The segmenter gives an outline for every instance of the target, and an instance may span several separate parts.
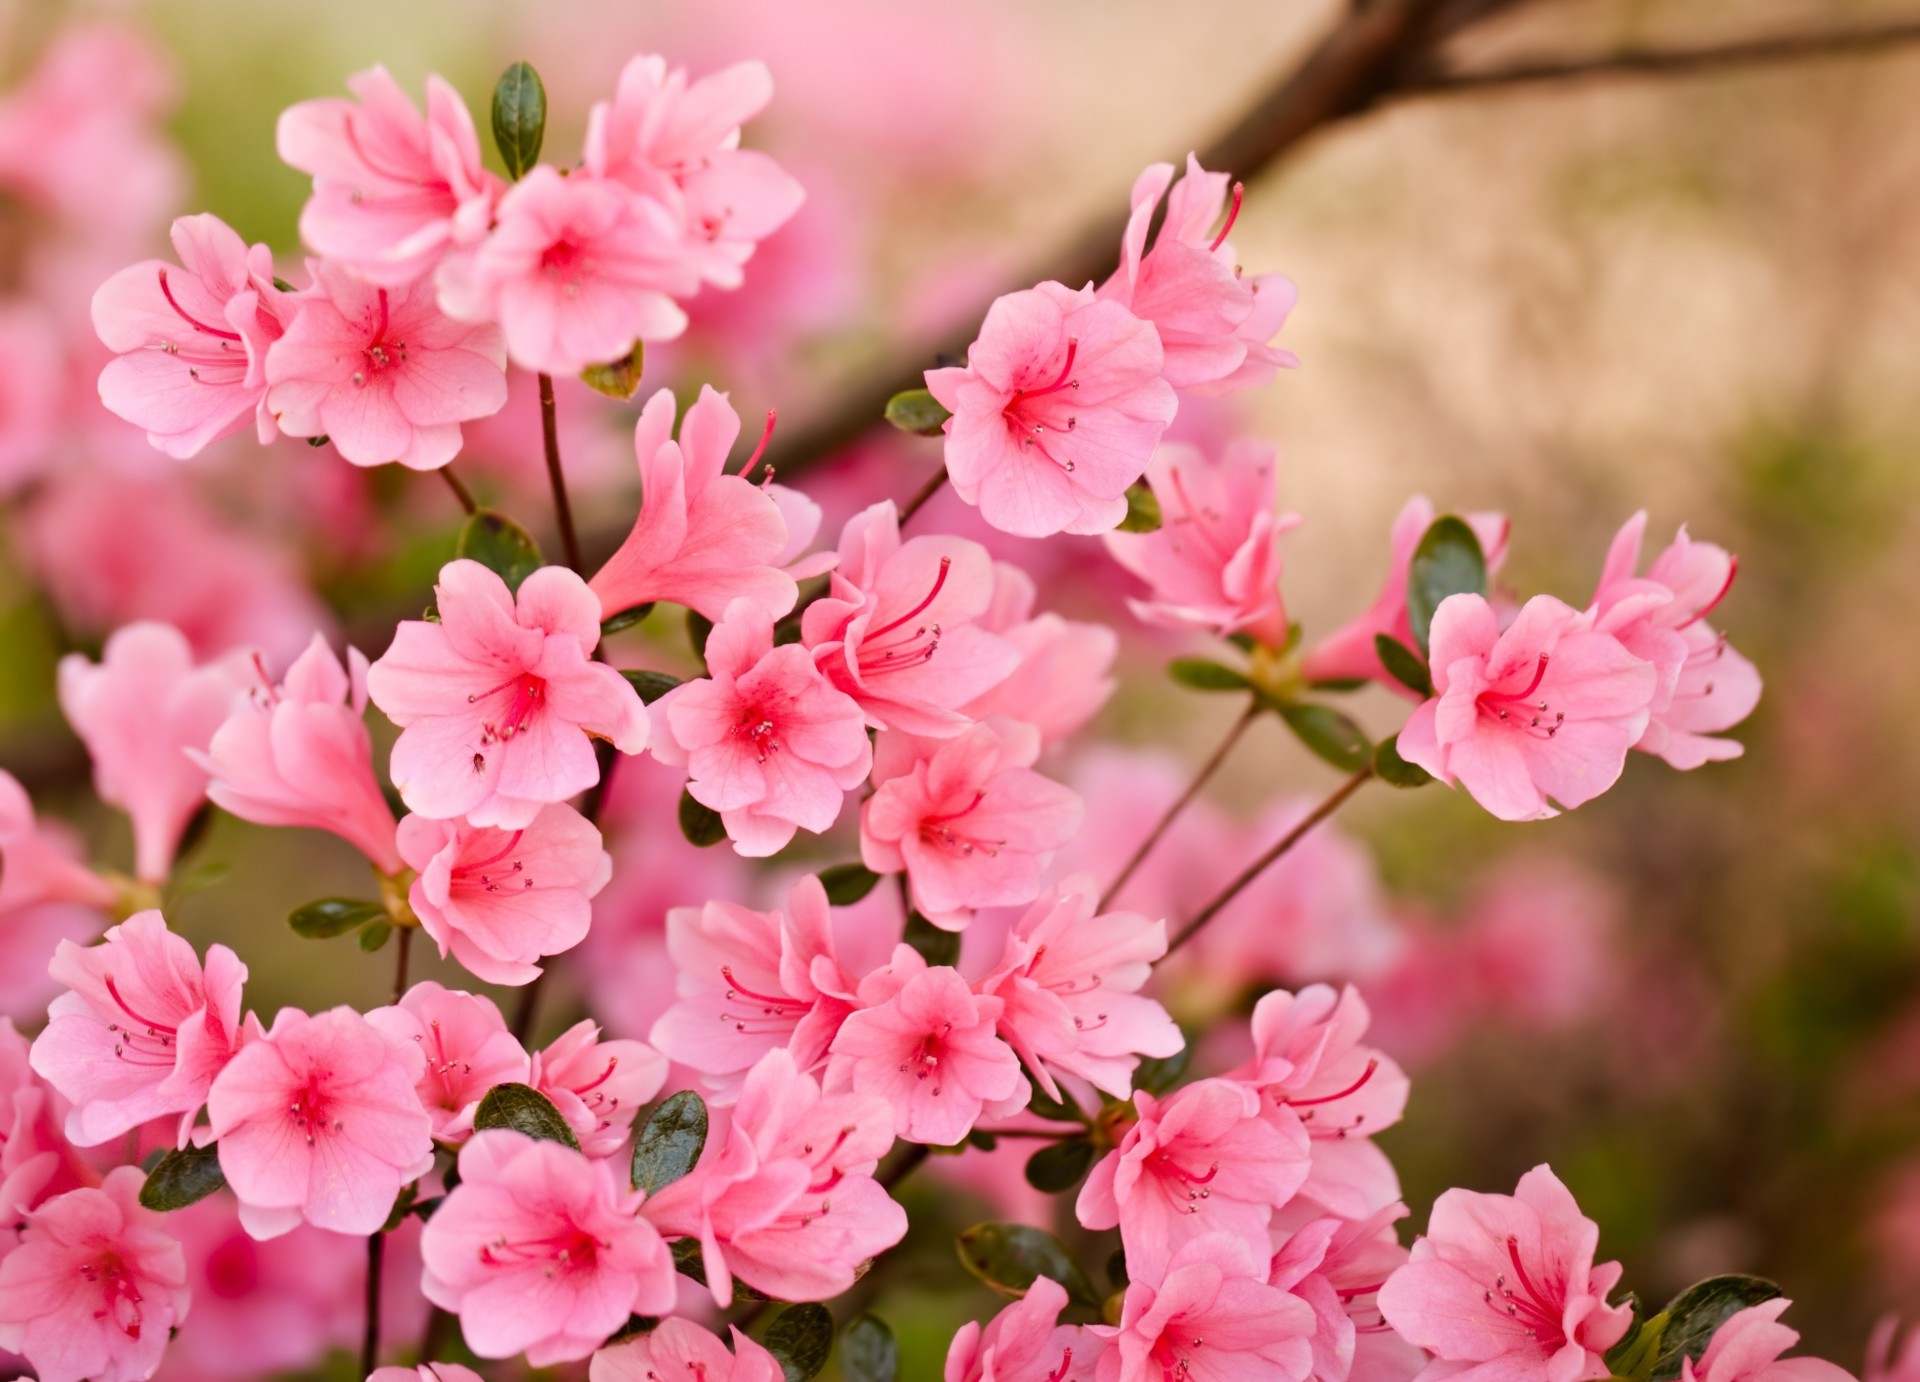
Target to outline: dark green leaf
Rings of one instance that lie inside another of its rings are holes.
[[[476,1130],[499,1128],[513,1129],[538,1140],[558,1141],[578,1151],[579,1144],[572,1130],[550,1100],[532,1087],[519,1083],[506,1083],[492,1087],[482,1099],[475,1114],[474,1125]]]
[[[317,449],[325,446],[330,443],[330,438],[325,435],[319,435],[306,438],[307,444],[312,448]]]
[[[1373,747],[1365,734],[1353,720],[1339,711],[1325,705],[1301,702],[1280,706],[1281,718],[1306,747],[1328,763],[1347,772],[1356,772],[1368,763]]]
[[[537,162],[543,141],[546,118],[546,95],[540,77],[528,62],[518,61],[508,67],[496,84],[492,104],[492,125],[494,140],[510,178],[517,181]]]
[[[925,388],[904,391],[896,394],[888,401],[884,412],[885,420],[900,430],[923,436],[936,436],[942,433],[944,423],[953,415]]]
[[[679,802],[678,819],[683,834],[690,843],[703,848],[715,845],[727,837],[725,827],[720,814],[695,799],[684,789]]]
[[[1404,686],[1425,698],[1433,696],[1433,688],[1428,668],[1417,654],[1389,635],[1383,633],[1375,635],[1375,646],[1378,657],[1387,673]]]
[[[1375,748],[1373,764],[1375,774],[1382,781],[1399,788],[1416,788],[1432,782],[1433,778],[1426,770],[1408,762],[1399,754],[1395,737],[1382,740]]]
[[[1652,1382],[1670,1382],[1680,1376],[1683,1356],[1697,1362],[1715,1331],[1734,1313],[1778,1297],[1783,1293],[1775,1283],[1753,1275],[1721,1275],[1698,1282],[1672,1299],[1662,1313],[1668,1318],[1650,1369]]]
[[[687,1237],[671,1241],[670,1250],[676,1271],[704,1286],[709,1284],[705,1268],[702,1245],[697,1238]]]
[[[1106,1274],[1113,1291],[1124,1291],[1130,1280],[1124,1247],[1116,1250],[1109,1256],[1106,1265]]]
[[[147,1209],[164,1212],[184,1208],[214,1193],[225,1185],[224,1175],[219,1165],[216,1145],[166,1151],[148,1175],[139,1192],[138,1200]]]
[[[343,935],[375,920],[384,921],[389,917],[386,908],[378,902],[344,898],[327,898],[314,901],[295,909],[289,916],[289,924],[296,933],[306,938],[323,939]]]
[[[869,895],[880,880],[880,876],[860,863],[849,863],[833,866],[821,871],[818,876],[829,902],[836,906],[849,906],[859,902]]]
[[[1486,565],[1480,545],[1471,527],[1458,516],[1446,515],[1435,520],[1422,537],[1410,561],[1407,591],[1408,616],[1418,651],[1426,654],[1432,618],[1439,605],[1449,596],[1466,593],[1485,595],[1487,584]]]
[[[998,1137],[993,1133],[976,1127],[969,1132],[966,1141],[966,1145],[988,1152],[996,1150],[998,1145]]]
[[[455,556],[477,561],[500,575],[510,589],[516,591],[525,579],[542,565],[542,556],[538,545],[527,531],[507,516],[488,509],[480,509],[467,519],[457,538]]]
[[[680,679],[667,673],[651,670],[623,669],[621,674],[635,689],[644,703],[651,704],[682,683]]]
[[[1210,692],[1244,690],[1253,685],[1248,677],[1236,669],[1203,658],[1178,658],[1169,664],[1168,671],[1174,680],[1193,689]]]
[[[834,1325],[830,1312],[817,1302],[788,1306],[771,1323],[762,1342],[780,1364],[786,1382],[808,1382],[822,1370],[832,1349],[834,1334]]]
[[[1159,1096],[1176,1085],[1186,1074],[1191,1058],[1191,1040],[1179,1051],[1168,1057],[1147,1057],[1142,1059],[1134,1072],[1133,1087]]]
[[[1076,1187],[1093,1164],[1095,1149],[1092,1141],[1084,1137],[1073,1137],[1041,1148],[1030,1157],[1025,1166],[1025,1175],[1029,1184],[1045,1193],[1062,1193]]]
[[[643,342],[636,341],[628,354],[615,360],[589,365],[581,373],[580,378],[590,388],[604,396],[620,401],[631,400],[637,392],[643,377],[645,348]]]
[[[372,953],[381,950],[390,938],[394,928],[389,921],[378,921],[368,925],[359,932],[358,942],[359,948],[365,952]]]
[[[1072,1297],[1090,1305],[1098,1303],[1088,1277],[1063,1243],[1047,1231],[1020,1223],[982,1223],[963,1232],[956,1241],[959,1257],[967,1270],[994,1290],[1013,1297],[1023,1296],[1037,1277],[1044,1275],[1064,1287]]]
[[[1309,684],[1313,690],[1340,693],[1360,690],[1370,683],[1367,678],[1326,678],[1312,681]]]
[[[601,631],[603,635],[610,635],[638,625],[650,615],[655,606],[653,602],[647,602],[618,612],[601,622]]]
[[[1160,502],[1144,480],[1137,481],[1126,491],[1127,513],[1118,526],[1121,531],[1132,533],[1149,533],[1157,530],[1162,526],[1163,518]]]
[[[872,1314],[863,1314],[849,1322],[841,1332],[839,1344],[840,1370],[844,1382],[896,1382],[899,1366],[898,1344],[889,1325]]]
[[[960,935],[937,927],[917,911],[911,911],[908,917],[903,937],[904,942],[913,947],[930,966],[952,966],[958,959],[960,948]]]
[[[1083,1111],[1073,1103],[1069,1094],[1066,1101],[1058,1101],[1049,1096],[1036,1083],[1029,1101],[1028,1111],[1040,1118],[1054,1121],[1086,1123],[1087,1119]]]
[[[291,293],[299,291],[291,283],[277,276],[272,279],[274,287],[279,291],[285,293]]]
[[[386,1222],[380,1232],[390,1232],[398,1228],[411,1211],[418,1196],[418,1182],[404,1185],[397,1196]]]
[[[690,642],[695,653],[703,659],[708,639],[714,627],[713,622],[695,610],[688,609],[686,620]]]
[[[698,1161],[707,1140],[709,1125],[708,1111],[699,1094],[688,1089],[670,1096],[650,1115],[636,1141],[631,1162],[632,1186],[651,1194],[688,1174]]]
[[[660,1324],[660,1318],[652,1316],[630,1315],[626,1323],[606,1342],[609,1346],[643,1336],[653,1331]],[[435,1368],[429,1370],[437,1373],[443,1370]]]
[[[1626,1335],[1605,1354],[1605,1361],[1612,1376],[1644,1381],[1650,1371],[1669,1317],[1663,1313],[1649,1319],[1643,1317],[1642,1307],[1636,1296],[1630,1293],[1619,1303],[1630,1304],[1634,1310],[1634,1318]]]

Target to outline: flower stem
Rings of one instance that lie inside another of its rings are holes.
[[[941,469],[908,501],[900,513],[899,526],[903,527],[946,484],[948,476],[946,468],[943,464]]]
[[[405,994],[408,978],[411,936],[414,928],[410,926],[396,927],[395,943],[396,953],[392,998],[395,1004],[399,1003]]]
[[[478,504],[472,493],[454,472],[450,464],[439,468],[439,473],[456,498],[465,512],[470,515],[478,511]]]
[[[544,450],[547,470],[566,564],[577,572],[583,568],[583,562],[562,469],[557,431],[557,418],[552,376],[540,372],[538,380]]]
[[[369,1235],[365,1300],[365,1327],[362,1346],[360,1376],[369,1376],[378,1366],[384,1246],[384,1230]]]

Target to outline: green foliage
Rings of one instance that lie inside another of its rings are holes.
[[[1098,1303],[1086,1273],[1059,1239],[1042,1229],[1018,1223],[996,1222],[979,1224],[960,1234],[957,1240],[958,1257],[969,1272],[997,1292],[1014,1297],[1023,1296],[1038,1276],[1045,1276],[1063,1286],[1073,1298],[1089,1305]]]
[[[345,898],[323,898],[300,906],[289,914],[289,925],[297,934],[310,939],[326,939],[346,934],[374,922],[387,922],[389,915],[384,905],[378,902]]]
[[[651,670],[623,669],[621,674],[635,689],[644,703],[651,704],[682,683],[679,678],[663,672]]]
[[[1351,718],[1331,707],[1315,703],[1297,702],[1283,705],[1278,709],[1282,720],[1307,748],[1329,764],[1346,772],[1355,772],[1367,765],[1374,749],[1367,736]]]
[[[884,413],[886,421],[900,430],[920,436],[936,436],[942,433],[944,424],[952,415],[927,389],[914,389],[895,394],[887,403]]]
[[[830,1312],[817,1302],[788,1306],[772,1321],[762,1342],[780,1364],[786,1382],[807,1382],[822,1370],[831,1352],[834,1339],[834,1325]]]
[[[1396,681],[1424,698],[1429,698],[1434,694],[1429,669],[1420,656],[1393,637],[1383,633],[1375,635],[1375,649],[1384,668]]]
[[[1443,600],[1457,593],[1485,594],[1487,589],[1486,563],[1478,539],[1469,525],[1458,516],[1446,515],[1435,520],[1422,537],[1409,564],[1407,599],[1409,620],[1419,651],[1426,654],[1433,615]]]
[[[1163,524],[1163,513],[1157,497],[1144,481],[1137,481],[1126,491],[1127,513],[1118,526],[1121,531],[1132,533],[1146,533],[1158,530]]]
[[[550,1100],[532,1087],[521,1083],[505,1083],[491,1088],[480,1102],[474,1120],[475,1131],[499,1128],[513,1129],[535,1139],[559,1142],[577,1151],[579,1146],[576,1136]]]
[[[1043,1146],[1030,1157],[1025,1166],[1025,1175],[1029,1184],[1045,1193],[1063,1193],[1077,1186],[1094,1163],[1095,1147],[1089,1137],[1071,1137],[1061,1141]]]
[[[184,1208],[218,1191],[226,1184],[219,1162],[215,1145],[166,1151],[155,1163],[139,1191],[138,1200],[147,1209],[163,1212]]]
[[[589,365],[580,374],[581,381],[601,395],[620,401],[630,401],[637,392],[644,374],[645,347],[643,342],[636,341],[628,354],[615,360]]]
[[[494,141],[511,179],[518,180],[537,163],[543,142],[546,119],[546,94],[540,77],[531,65],[518,60],[507,68],[498,81],[493,92],[491,113]]]
[[[727,838],[724,824],[719,813],[699,802],[683,789],[678,808],[678,821],[684,837],[697,847],[710,847]]]
[[[1253,684],[1245,674],[1235,669],[1207,659],[1187,657],[1173,660],[1168,667],[1169,674],[1175,681],[1192,689],[1211,692],[1233,691],[1249,689]]]
[[[848,906],[859,902],[869,895],[880,880],[881,876],[859,863],[849,863],[830,867],[820,872],[818,876],[829,902],[836,906]]]
[[[481,508],[468,518],[460,531],[456,544],[455,556],[480,562],[500,576],[511,590],[517,591],[521,583],[544,563],[540,548],[528,532],[505,514]]]
[[[899,1372],[899,1347],[891,1328],[873,1314],[862,1314],[849,1322],[841,1332],[839,1342],[840,1372],[845,1382],[896,1382]]]
[[[915,949],[929,966],[951,966],[957,962],[960,950],[960,935],[937,927],[917,911],[910,911],[902,940]]]
[[[1380,780],[1398,788],[1408,789],[1423,786],[1433,781],[1432,776],[1425,770],[1404,760],[1397,749],[1397,737],[1382,739],[1375,749],[1373,760],[1374,773]]]
[[[648,1119],[635,1142],[631,1164],[632,1186],[651,1194],[688,1174],[698,1162],[710,1131],[708,1111],[700,1095],[690,1090],[677,1093],[665,1100]]]

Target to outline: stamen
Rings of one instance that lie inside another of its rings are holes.
[[[1281,1101],[1291,1105],[1302,1106],[1324,1104],[1336,1101],[1357,1092],[1369,1082],[1377,1070],[1379,1063],[1378,1059],[1371,1059],[1360,1077],[1346,1088],[1332,1094],[1304,1099],[1289,1099]]]
[[[105,976],[105,987],[117,1006],[130,1017],[145,1026],[149,1034],[159,1035],[163,1033],[169,1037],[177,1035],[177,1028],[153,1021],[140,1015],[129,1006],[118,990],[112,976]]]
[[[1209,252],[1217,251],[1225,241],[1241,210],[1244,196],[1244,184],[1236,180],[1231,189],[1231,202],[1226,219],[1216,236],[1209,246]]]
[[[171,292],[168,282],[168,269],[162,266],[157,272],[159,287],[170,308],[185,322],[202,333],[219,338],[236,342],[243,341],[242,336],[238,333],[209,326],[190,315],[179,304]]]
[[[1077,381],[1071,380],[1070,376],[1077,354],[1078,340],[1074,337],[1069,337],[1065,359],[1058,377],[1049,385],[1039,389],[1029,390],[1024,389],[1016,391],[1005,406],[1005,410],[1010,410],[1022,400],[1045,396],[1070,387],[1078,388]]]
[[[947,580],[951,563],[951,557],[941,557],[936,578],[930,590],[924,598],[910,610],[878,629],[869,630],[862,640],[863,649],[873,640],[903,625],[929,608],[937,598]]]
[[[1728,594],[1737,574],[1738,566],[1738,556],[1732,556],[1729,561],[1729,568],[1725,582],[1715,595],[1689,618],[1675,628],[1681,630],[1687,628],[1698,622],[1714,609]]]
[[[749,477],[765,452],[775,429],[777,418],[777,408],[768,408],[764,429],[757,445],[740,472],[742,478]]]

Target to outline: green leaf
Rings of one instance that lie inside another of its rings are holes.
[[[1169,664],[1168,671],[1175,681],[1196,690],[1213,692],[1243,690],[1252,686],[1250,679],[1240,671],[1210,660],[1199,658],[1178,658]]]
[[[398,1194],[387,1219],[380,1231],[384,1233],[393,1231],[399,1227],[412,1210],[418,1197],[418,1183],[414,1182],[403,1186]]]
[[[698,1161],[706,1143],[709,1127],[708,1111],[699,1093],[686,1089],[666,1099],[647,1120],[635,1144],[631,1162],[632,1186],[651,1194],[688,1174]]]
[[[680,679],[667,673],[651,670],[622,669],[621,675],[635,688],[644,703],[651,704],[682,683]]]
[[[550,1100],[532,1087],[519,1083],[505,1083],[491,1087],[480,1102],[474,1118],[475,1130],[506,1128],[520,1132],[537,1140],[552,1140],[579,1151],[579,1144],[572,1130]]]
[[[579,374],[582,382],[599,394],[619,401],[627,401],[635,396],[643,378],[645,349],[644,342],[636,341],[628,354],[614,360],[589,365]]]
[[[822,1370],[832,1349],[834,1337],[834,1325],[830,1312],[817,1302],[786,1307],[771,1323],[762,1342],[780,1364],[786,1382],[808,1382]]]
[[[383,920],[371,923],[361,930],[358,939],[359,948],[364,952],[371,953],[381,950],[390,938],[394,929],[391,923]]]
[[[683,790],[678,806],[678,819],[683,835],[691,843],[700,848],[712,847],[727,837],[725,827],[720,814],[694,799],[688,791]]]
[[[859,902],[871,893],[880,880],[880,876],[859,862],[833,866],[821,871],[818,876],[829,902],[836,906],[849,906]]]
[[[697,1238],[687,1237],[671,1241],[670,1250],[676,1271],[704,1286],[709,1284],[705,1266],[702,1246]]]
[[[1683,1356],[1697,1362],[1715,1331],[1736,1312],[1781,1296],[1781,1288],[1772,1282],[1755,1276],[1733,1274],[1712,1277],[1694,1284],[1669,1301],[1663,1313],[1668,1319],[1654,1356],[1650,1376],[1653,1382],[1671,1382],[1680,1376]]]
[[[1116,1250],[1108,1257],[1105,1270],[1109,1283],[1116,1292],[1123,1292],[1129,1283],[1130,1279],[1124,1247]]]
[[[289,924],[296,933],[309,939],[326,939],[346,934],[374,921],[385,921],[389,917],[386,908],[377,902],[345,898],[324,898],[302,905],[289,914]]]
[[[1392,786],[1405,789],[1423,786],[1435,780],[1426,770],[1405,760],[1397,750],[1397,737],[1382,739],[1375,749],[1373,763],[1375,775],[1382,781]]]
[[[841,1332],[839,1343],[840,1371],[844,1382],[896,1382],[899,1368],[899,1347],[888,1324],[871,1314],[862,1314],[847,1324]]]
[[[1644,1319],[1642,1306],[1635,1295],[1628,1293],[1619,1303],[1630,1304],[1635,1313],[1627,1334],[1603,1356],[1611,1374],[1615,1377],[1644,1380],[1649,1372],[1669,1317],[1663,1313]]]
[[[937,927],[917,911],[910,911],[902,939],[918,952],[929,966],[951,966],[957,962],[960,949],[960,935]]]
[[[500,575],[510,589],[516,591],[526,578],[543,564],[540,549],[529,533],[512,519],[493,510],[480,509],[467,519],[457,538],[455,556],[477,561]]]
[[[706,645],[715,624],[695,610],[688,609],[686,621],[690,642],[695,653],[704,660]]]
[[[1410,561],[1407,590],[1408,615],[1418,651],[1427,653],[1432,618],[1439,605],[1451,595],[1466,593],[1485,595],[1487,587],[1486,565],[1479,542],[1470,526],[1458,516],[1446,515],[1435,520],[1422,537]]]
[[[1431,698],[1434,692],[1429,670],[1419,655],[1391,636],[1382,633],[1375,636],[1375,646],[1378,657],[1387,673],[1404,686],[1425,698]]]
[[[1168,1057],[1145,1057],[1134,1070],[1133,1088],[1157,1095],[1162,1094],[1176,1085],[1185,1075],[1191,1060],[1192,1047],[1190,1038],[1181,1050]]]
[[[885,420],[898,429],[917,435],[928,436],[941,435],[944,423],[953,415],[927,390],[923,388],[904,391],[896,394],[888,401],[884,411]]]
[[[494,140],[510,178],[517,181],[537,162],[543,141],[546,118],[546,95],[542,81],[530,64],[519,60],[509,66],[495,86],[492,103],[492,127]]]
[[[1357,691],[1367,686],[1370,681],[1366,678],[1326,678],[1314,680],[1309,683],[1311,688],[1318,691],[1342,693]]]
[[[1037,1277],[1044,1275],[1064,1287],[1072,1297],[1090,1305],[1097,1303],[1089,1278],[1060,1239],[1042,1229],[1018,1223],[995,1222],[977,1225],[963,1232],[955,1242],[964,1268],[991,1288],[1011,1297],[1023,1296]]]
[[[1347,772],[1355,772],[1367,764],[1374,749],[1366,735],[1352,719],[1332,707],[1300,701],[1279,707],[1281,718],[1306,747],[1333,766]]]
[[[221,1189],[227,1183],[218,1161],[216,1145],[166,1151],[148,1174],[138,1194],[139,1202],[148,1209],[163,1212],[180,1209],[195,1203]]]
[[[1096,1149],[1089,1138],[1074,1137],[1042,1147],[1031,1156],[1025,1166],[1025,1178],[1034,1188],[1046,1193],[1063,1193],[1076,1187],[1092,1166]]]
[[[1087,1123],[1087,1118],[1083,1111],[1071,1101],[1070,1094],[1064,1102],[1049,1097],[1036,1083],[1033,1088],[1028,1107],[1029,1112],[1040,1118],[1054,1121]]]
[[[1164,522],[1160,503],[1150,487],[1143,480],[1135,482],[1126,492],[1127,513],[1118,526],[1121,531],[1132,533],[1149,533],[1158,530]]]
[[[651,613],[655,606],[653,602],[647,602],[618,612],[601,622],[601,631],[603,636],[623,631],[644,621]]]

